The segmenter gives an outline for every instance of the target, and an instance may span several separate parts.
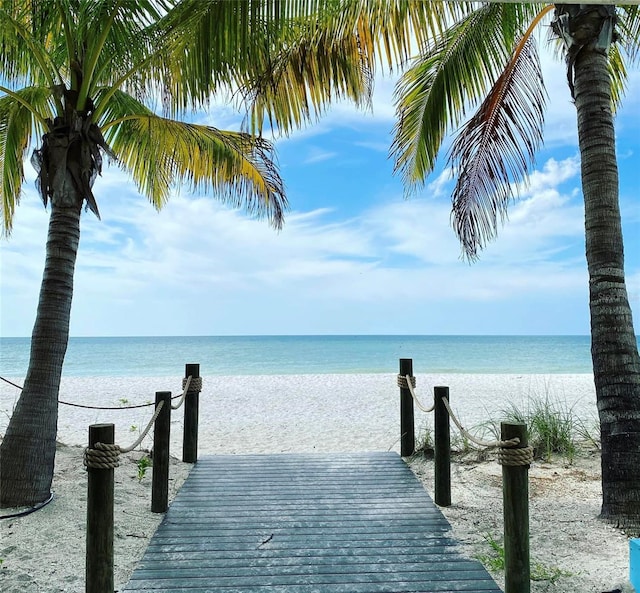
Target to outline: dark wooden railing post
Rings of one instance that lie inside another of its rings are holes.
[[[508,465],[502,464],[503,492],[504,536],[505,560],[505,593],[530,593],[530,561],[529,538],[529,502],[528,473],[529,465]],[[527,430],[524,424],[502,422],[501,427],[501,440],[505,441],[517,437],[520,441],[516,448],[525,448],[528,444]]]
[[[198,423],[199,395],[200,387],[193,384],[201,382],[194,379],[200,379],[200,364],[185,364],[185,378],[192,377],[192,386],[190,385],[185,397],[183,449],[183,462],[194,463],[197,461],[198,453]]]
[[[114,522],[114,468],[105,469],[92,467],[87,465],[87,504],[85,593],[114,593],[113,556]],[[96,424],[89,426],[89,448],[94,450],[96,443],[114,445],[115,428],[113,424]]]
[[[410,389],[402,387],[400,389],[400,419],[401,441],[401,457],[412,456],[415,451],[414,404]],[[412,359],[399,359],[399,374],[402,378],[406,376],[413,377]]]
[[[154,433],[152,479],[152,494],[151,511],[157,513],[164,513],[168,507],[169,454],[170,442],[171,402],[171,392],[164,391],[155,393],[155,399],[156,409],[161,401],[163,405],[154,423]]]
[[[449,388],[444,386],[436,386],[434,389],[434,401],[435,405],[434,414],[434,479],[435,501],[437,505],[446,507],[451,505],[451,490],[450,439],[450,421],[448,412],[443,401],[443,397],[449,400]]]

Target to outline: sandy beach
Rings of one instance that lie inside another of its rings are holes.
[[[285,375],[269,376],[205,377],[200,403],[199,454],[232,453],[329,452],[379,450],[399,451],[398,394],[394,375]],[[116,441],[124,447],[134,441],[151,415],[151,408],[98,411],[61,405],[53,502],[31,516],[0,520],[0,589],[9,593],[84,592],[84,525],[86,509],[86,476],[82,463],[82,447],[86,442],[89,424],[109,421],[116,424]],[[618,588],[628,591],[628,537],[597,519],[601,496],[598,452],[588,451],[571,465],[561,458],[548,463],[535,462],[530,470],[532,559],[549,579],[532,582],[532,591],[600,593]],[[434,385],[449,385],[453,408],[468,429],[488,419],[500,421],[500,412],[511,404],[526,407],[527,400],[534,397],[559,401],[587,423],[596,423],[595,397],[590,375],[418,375],[418,396],[428,404]],[[452,506],[443,510],[467,555],[474,557],[491,554],[486,538],[501,539],[501,509],[500,466],[492,459],[481,461],[473,453],[454,464]],[[150,471],[138,481],[136,461],[144,452],[131,452],[116,471],[115,580],[117,589],[125,584],[161,517],[150,512]],[[59,399],[75,403],[117,407],[152,402],[156,390],[181,391],[181,378],[64,378]],[[4,383],[0,388],[0,435],[4,432],[18,390]],[[412,460],[411,466],[432,494],[433,463],[419,456]],[[180,409],[172,415],[171,452],[180,457],[182,444],[182,414]],[[170,492],[175,493],[190,469],[188,465],[172,460]],[[416,427],[428,425],[431,420],[416,412]],[[499,570],[492,575],[502,587],[502,575]],[[147,437],[141,448],[152,447]]]

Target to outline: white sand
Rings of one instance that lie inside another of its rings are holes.
[[[394,374],[206,377],[200,400],[199,454],[329,451],[399,450],[399,406]],[[125,446],[134,440],[149,418],[152,409],[104,411],[87,410],[60,405],[59,439],[68,446],[59,447],[53,488],[57,498],[44,509],[26,517],[0,521],[0,590],[7,593],[84,592],[84,525],[86,509],[86,476],[82,467],[80,446],[85,444],[90,423],[115,422],[117,443]],[[548,581],[533,583],[532,591],[598,593],[620,587],[628,579],[628,540],[622,533],[597,520],[600,501],[599,462],[596,454],[565,468],[562,462],[533,465],[531,472],[531,543],[533,560],[564,572],[553,585]],[[535,397],[559,401],[589,425],[596,424],[595,397],[591,375],[419,375],[417,391],[427,405],[434,385],[449,385],[452,405],[468,428],[490,419],[500,421],[500,411],[513,403],[524,409],[528,398]],[[490,553],[482,535],[501,538],[500,468],[494,461],[455,464],[453,506],[444,511],[469,556]],[[142,453],[132,453],[116,472],[116,589],[124,584],[161,517],[149,512],[151,475],[138,482],[135,461]],[[68,378],[63,381],[60,399],[83,404],[115,406],[152,402],[155,391],[166,390],[180,393],[181,378]],[[18,390],[5,384],[0,385],[0,435],[4,432]],[[182,455],[182,410],[173,413],[171,443],[173,455]],[[432,493],[432,464],[418,460],[413,464]],[[189,467],[174,460],[171,470],[173,492],[177,489]],[[416,425],[420,427],[431,422],[416,411]],[[142,446],[151,447],[149,437]]]

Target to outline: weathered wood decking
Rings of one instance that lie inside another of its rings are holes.
[[[153,538],[141,562],[124,591],[245,593],[342,593],[497,592],[501,591],[479,562],[463,558],[448,533],[449,524],[399,456],[394,453],[365,453],[361,454],[212,456],[198,461]]]

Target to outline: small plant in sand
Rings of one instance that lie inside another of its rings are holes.
[[[505,551],[504,546],[493,537],[489,532],[483,536],[490,549],[489,553],[476,555],[476,559],[482,563],[489,571],[498,572],[505,570]],[[535,561],[530,565],[530,577],[532,581],[545,581],[551,584],[555,584],[560,578],[573,576],[573,573],[561,569],[555,566],[549,566],[541,562]]]
[[[145,475],[148,468],[152,466],[152,461],[150,457],[146,455],[142,457],[137,461],[137,473],[138,481],[141,482]]]
[[[416,439],[415,448],[415,453],[421,453],[426,456],[433,456],[434,448],[434,437],[433,430],[429,425],[425,425],[418,435]]]
[[[123,397],[119,399],[119,402],[121,406],[126,406],[129,402],[130,401],[126,398]]]

